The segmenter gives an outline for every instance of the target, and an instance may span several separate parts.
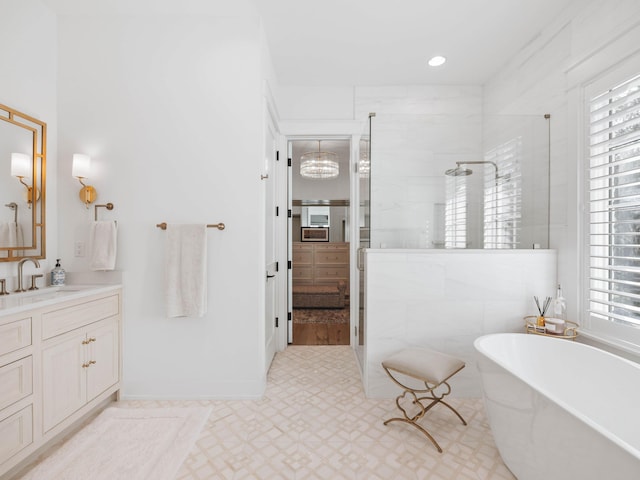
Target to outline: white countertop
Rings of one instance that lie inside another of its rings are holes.
[[[121,288],[121,284],[110,284],[108,285],[71,285],[44,287],[37,290],[18,293],[11,292],[7,295],[0,296],[0,317],[17,313],[34,308],[39,308],[48,306],[68,300],[73,300],[92,295],[110,292]]]

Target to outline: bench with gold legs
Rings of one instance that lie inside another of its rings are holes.
[[[444,405],[457,415],[464,425],[468,425],[463,417],[450,405],[442,399],[451,392],[451,388],[447,381],[466,366],[463,361],[446,354],[422,348],[407,348],[389,357],[382,362],[382,366],[393,382],[403,388],[403,393],[396,398],[396,405],[404,416],[389,419],[384,422],[384,426],[395,421],[407,423],[415,427],[430,439],[439,452],[442,453],[442,449],[430,433],[423,427],[417,423],[430,409],[439,404]],[[409,397],[410,404],[417,407],[417,413],[410,415],[400,402]],[[404,380],[403,376],[410,377],[424,385],[424,389],[420,386],[408,385],[410,379]]]

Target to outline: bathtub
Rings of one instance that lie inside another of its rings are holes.
[[[628,480],[640,478],[640,365],[592,347],[571,341],[535,335],[506,333],[486,335],[475,340],[474,345],[478,353],[478,366],[482,382],[485,407],[497,447],[506,465],[519,480],[560,479]]]

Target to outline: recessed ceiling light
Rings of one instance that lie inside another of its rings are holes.
[[[436,67],[443,65],[446,61],[446,58],[442,56],[433,56],[428,62],[429,66]]]

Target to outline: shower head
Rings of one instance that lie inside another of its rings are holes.
[[[450,176],[467,176],[472,174],[474,172],[470,169],[466,168],[461,168],[461,165],[474,165],[489,164],[493,166],[495,170],[495,178],[497,182],[500,177],[498,175],[498,168],[496,163],[491,161],[468,161],[466,162],[456,162],[456,168],[447,170],[445,171],[445,175]]]
[[[445,171],[445,175],[457,177],[458,176],[467,176],[472,174],[474,172],[470,169],[461,168],[459,165],[457,167],[453,169],[449,169]]]

